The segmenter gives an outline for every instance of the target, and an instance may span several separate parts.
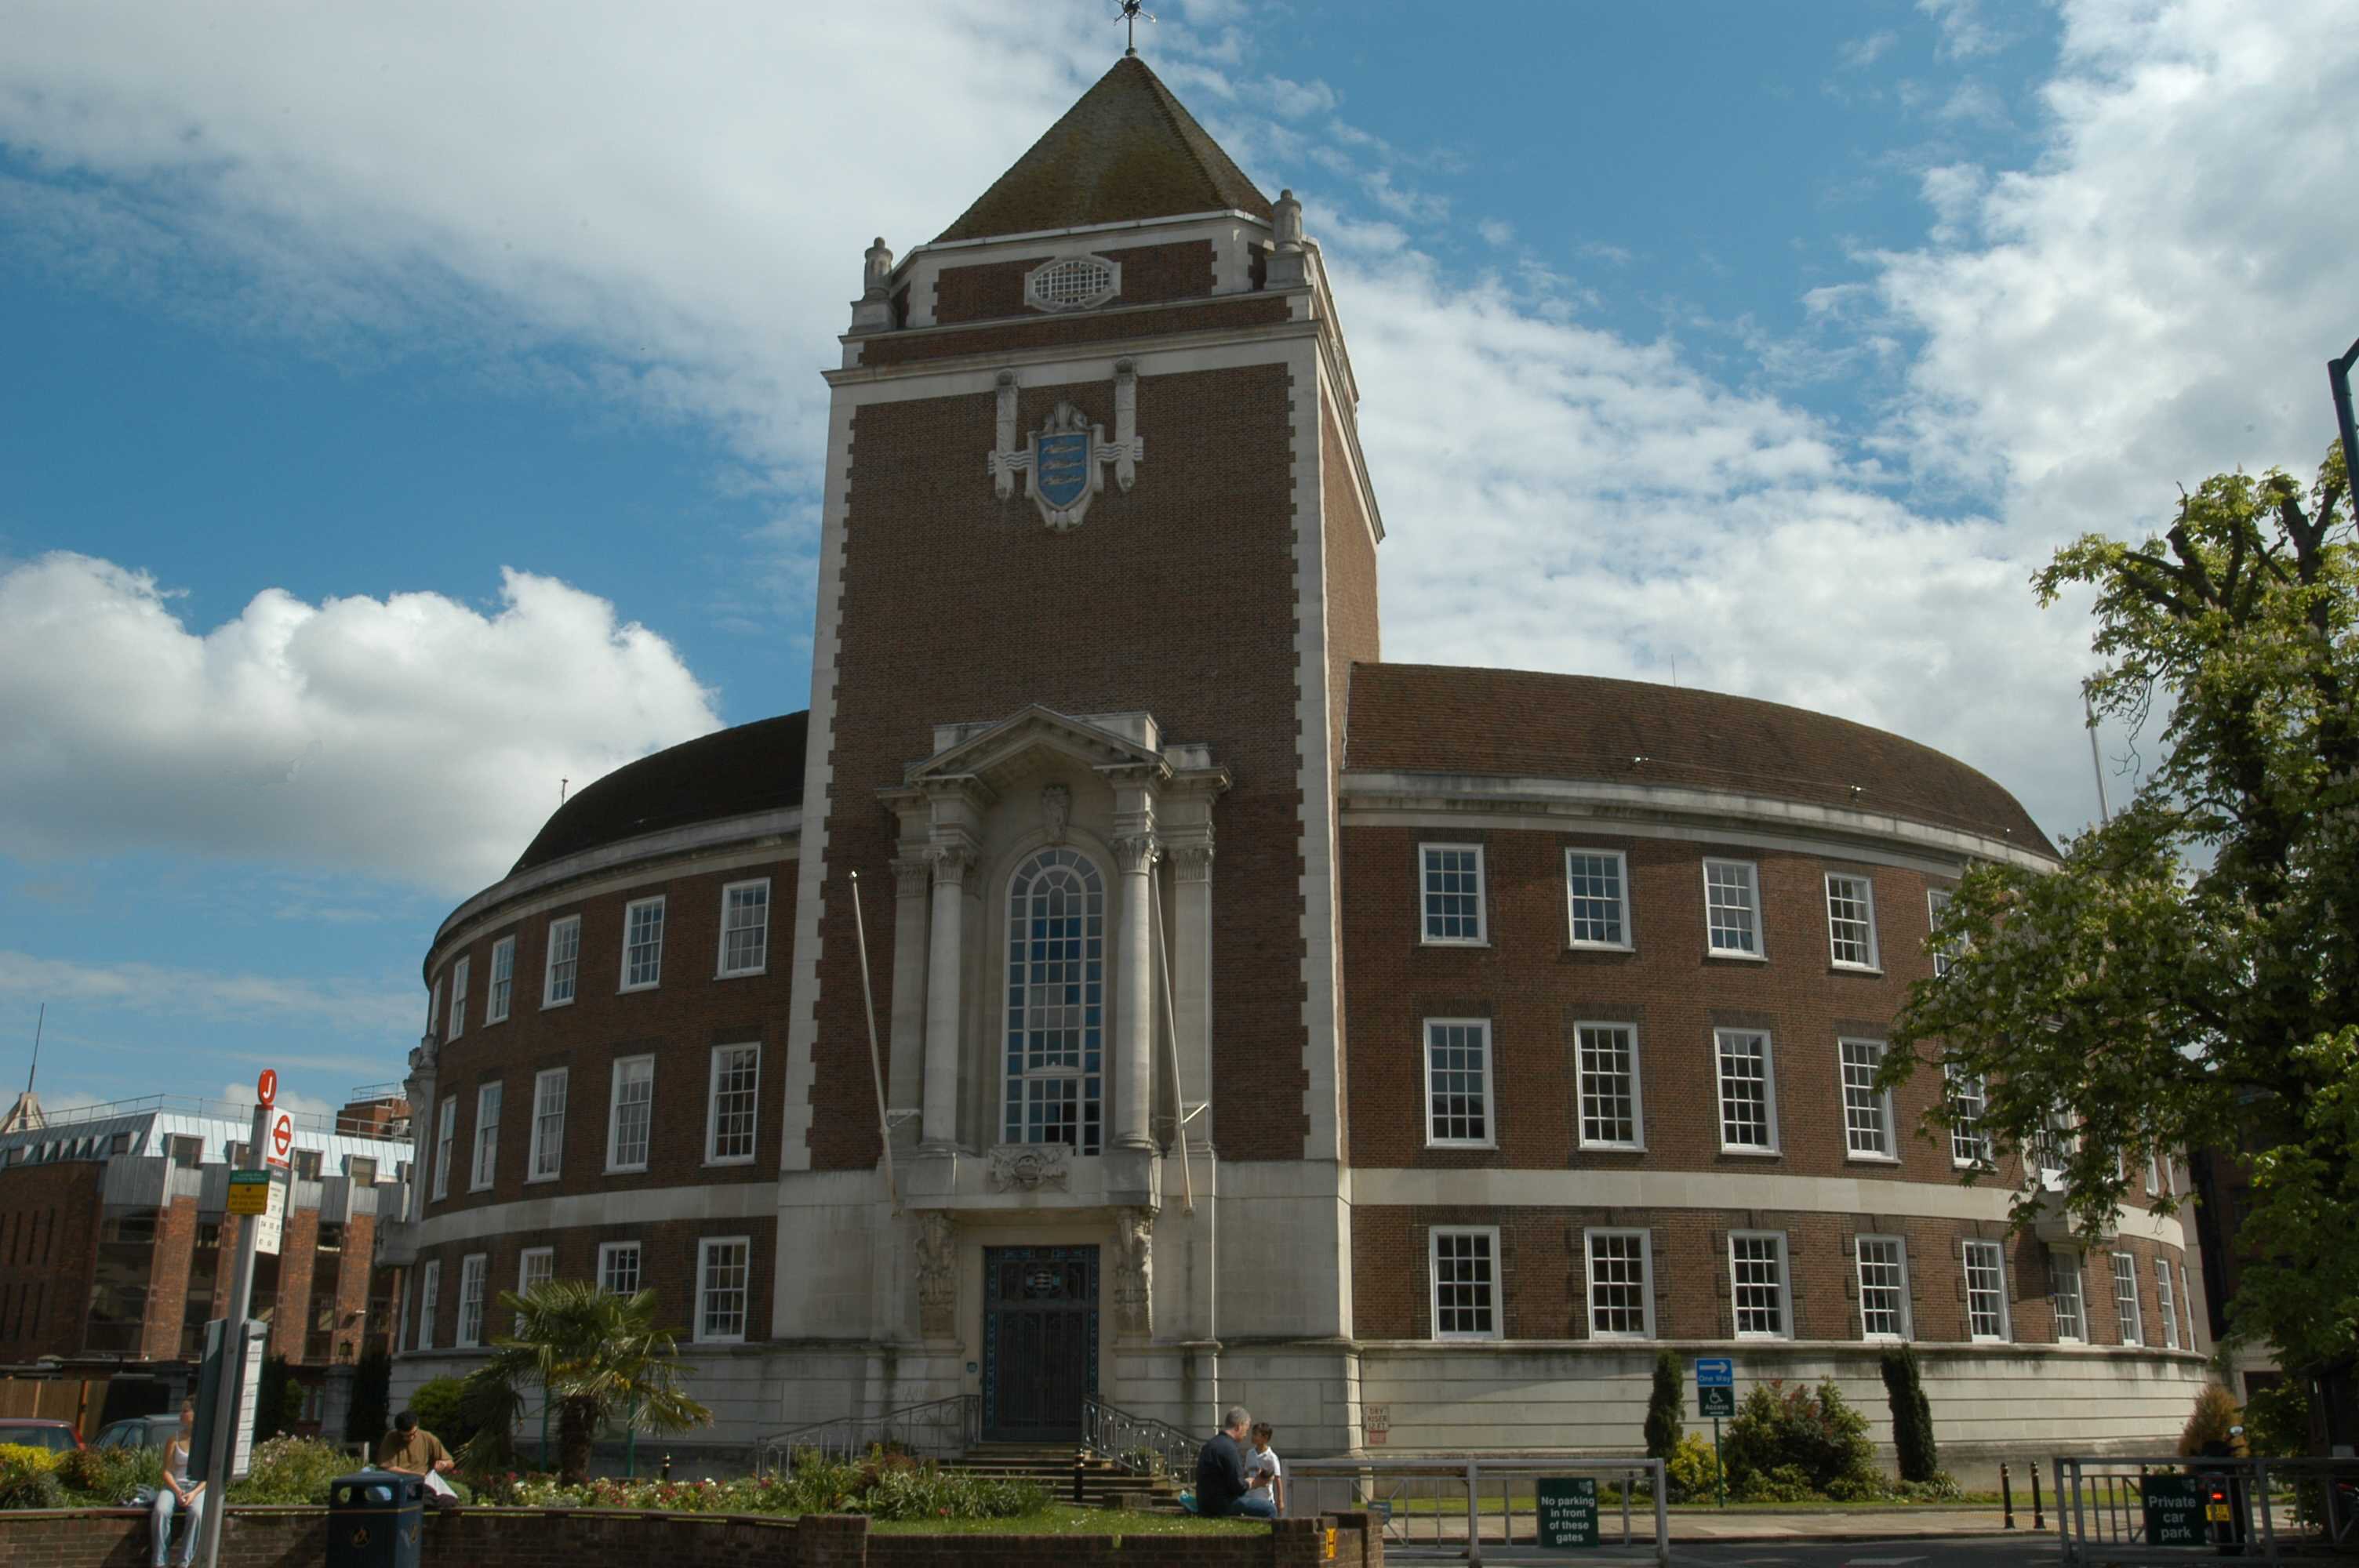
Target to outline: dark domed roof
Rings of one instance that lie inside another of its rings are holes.
[[[1509,670],[1387,664],[1354,664],[1349,696],[1345,766],[1353,771],[1599,779],[1732,791],[1891,816],[2011,843],[2035,855],[2057,853],[2035,822],[2006,790],[1980,772],[1921,744],[1839,718],[1764,700],[1626,680]]]
[[[802,799],[808,713],[797,712],[731,728],[668,748],[619,768],[575,794],[551,816],[512,869],[511,876],[574,853],[619,840],[696,823],[798,806]]]

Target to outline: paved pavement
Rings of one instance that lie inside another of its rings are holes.
[[[1853,1539],[1948,1539],[1988,1535],[2002,1539],[2040,1536],[2029,1529],[2029,1515],[2019,1516],[2017,1530],[2006,1531],[2000,1509],[1988,1507],[1972,1509],[1830,1510],[1823,1512],[1769,1513],[1675,1511],[1669,1516],[1672,1541],[1739,1541]],[[1651,1535],[1651,1515],[1644,1523]]]

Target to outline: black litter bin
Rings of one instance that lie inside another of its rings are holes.
[[[336,1479],[330,1489],[326,1568],[416,1568],[420,1562],[420,1539],[426,1491],[422,1476],[398,1472],[371,1470]]]

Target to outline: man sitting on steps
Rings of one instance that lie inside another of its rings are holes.
[[[1223,1430],[1203,1446],[1198,1462],[1194,1497],[1195,1511],[1202,1517],[1248,1517],[1269,1519],[1276,1517],[1273,1500],[1266,1491],[1252,1490],[1248,1486],[1243,1444],[1253,1423],[1249,1411],[1243,1407],[1232,1407],[1225,1412]]]

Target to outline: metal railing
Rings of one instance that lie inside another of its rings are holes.
[[[909,1406],[875,1416],[846,1415],[800,1426],[760,1440],[758,1473],[767,1475],[789,1469],[797,1454],[810,1450],[827,1459],[856,1458],[877,1447],[937,1460],[961,1458],[980,1438],[980,1397],[963,1394]]]
[[[1611,1541],[1603,1515],[1618,1502],[1621,1546],[1629,1553],[1647,1549],[1655,1563],[1670,1562],[1664,1463],[1658,1459],[1580,1457],[1491,1459],[1466,1456],[1418,1459],[1325,1459],[1290,1462],[1285,1472],[1287,1516],[1305,1517],[1352,1509],[1367,1509],[1381,1526],[1387,1555],[1447,1557],[1479,1565],[1486,1552],[1495,1557],[1540,1550],[1536,1482],[1542,1476],[1592,1476],[1599,1481],[1601,1545]],[[1642,1487],[1654,1517],[1652,1542],[1641,1542],[1634,1534],[1631,1502]]]
[[[2065,1563],[2167,1564],[2231,1547],[2248,1559],[2267,1563],[2359,1552],[2359,1460],[2058,1455],[2052,1460],[2056,1483],[2055,1527]],[[2155,1540],[2150,1521],[2172,1531],[2179,1539]],[[2198,1484],[2190,1499],[2185,1482],[2190,1477]]]
[[[1083,1400],[1084,1441],[1093,1452],[1129,1474],[1140,1476],[1170,1475],[1184,1481],[1192,1476],[1195,1462],[1205,1440],[1158,1419],[1134,1415],[1090,1396]]]

